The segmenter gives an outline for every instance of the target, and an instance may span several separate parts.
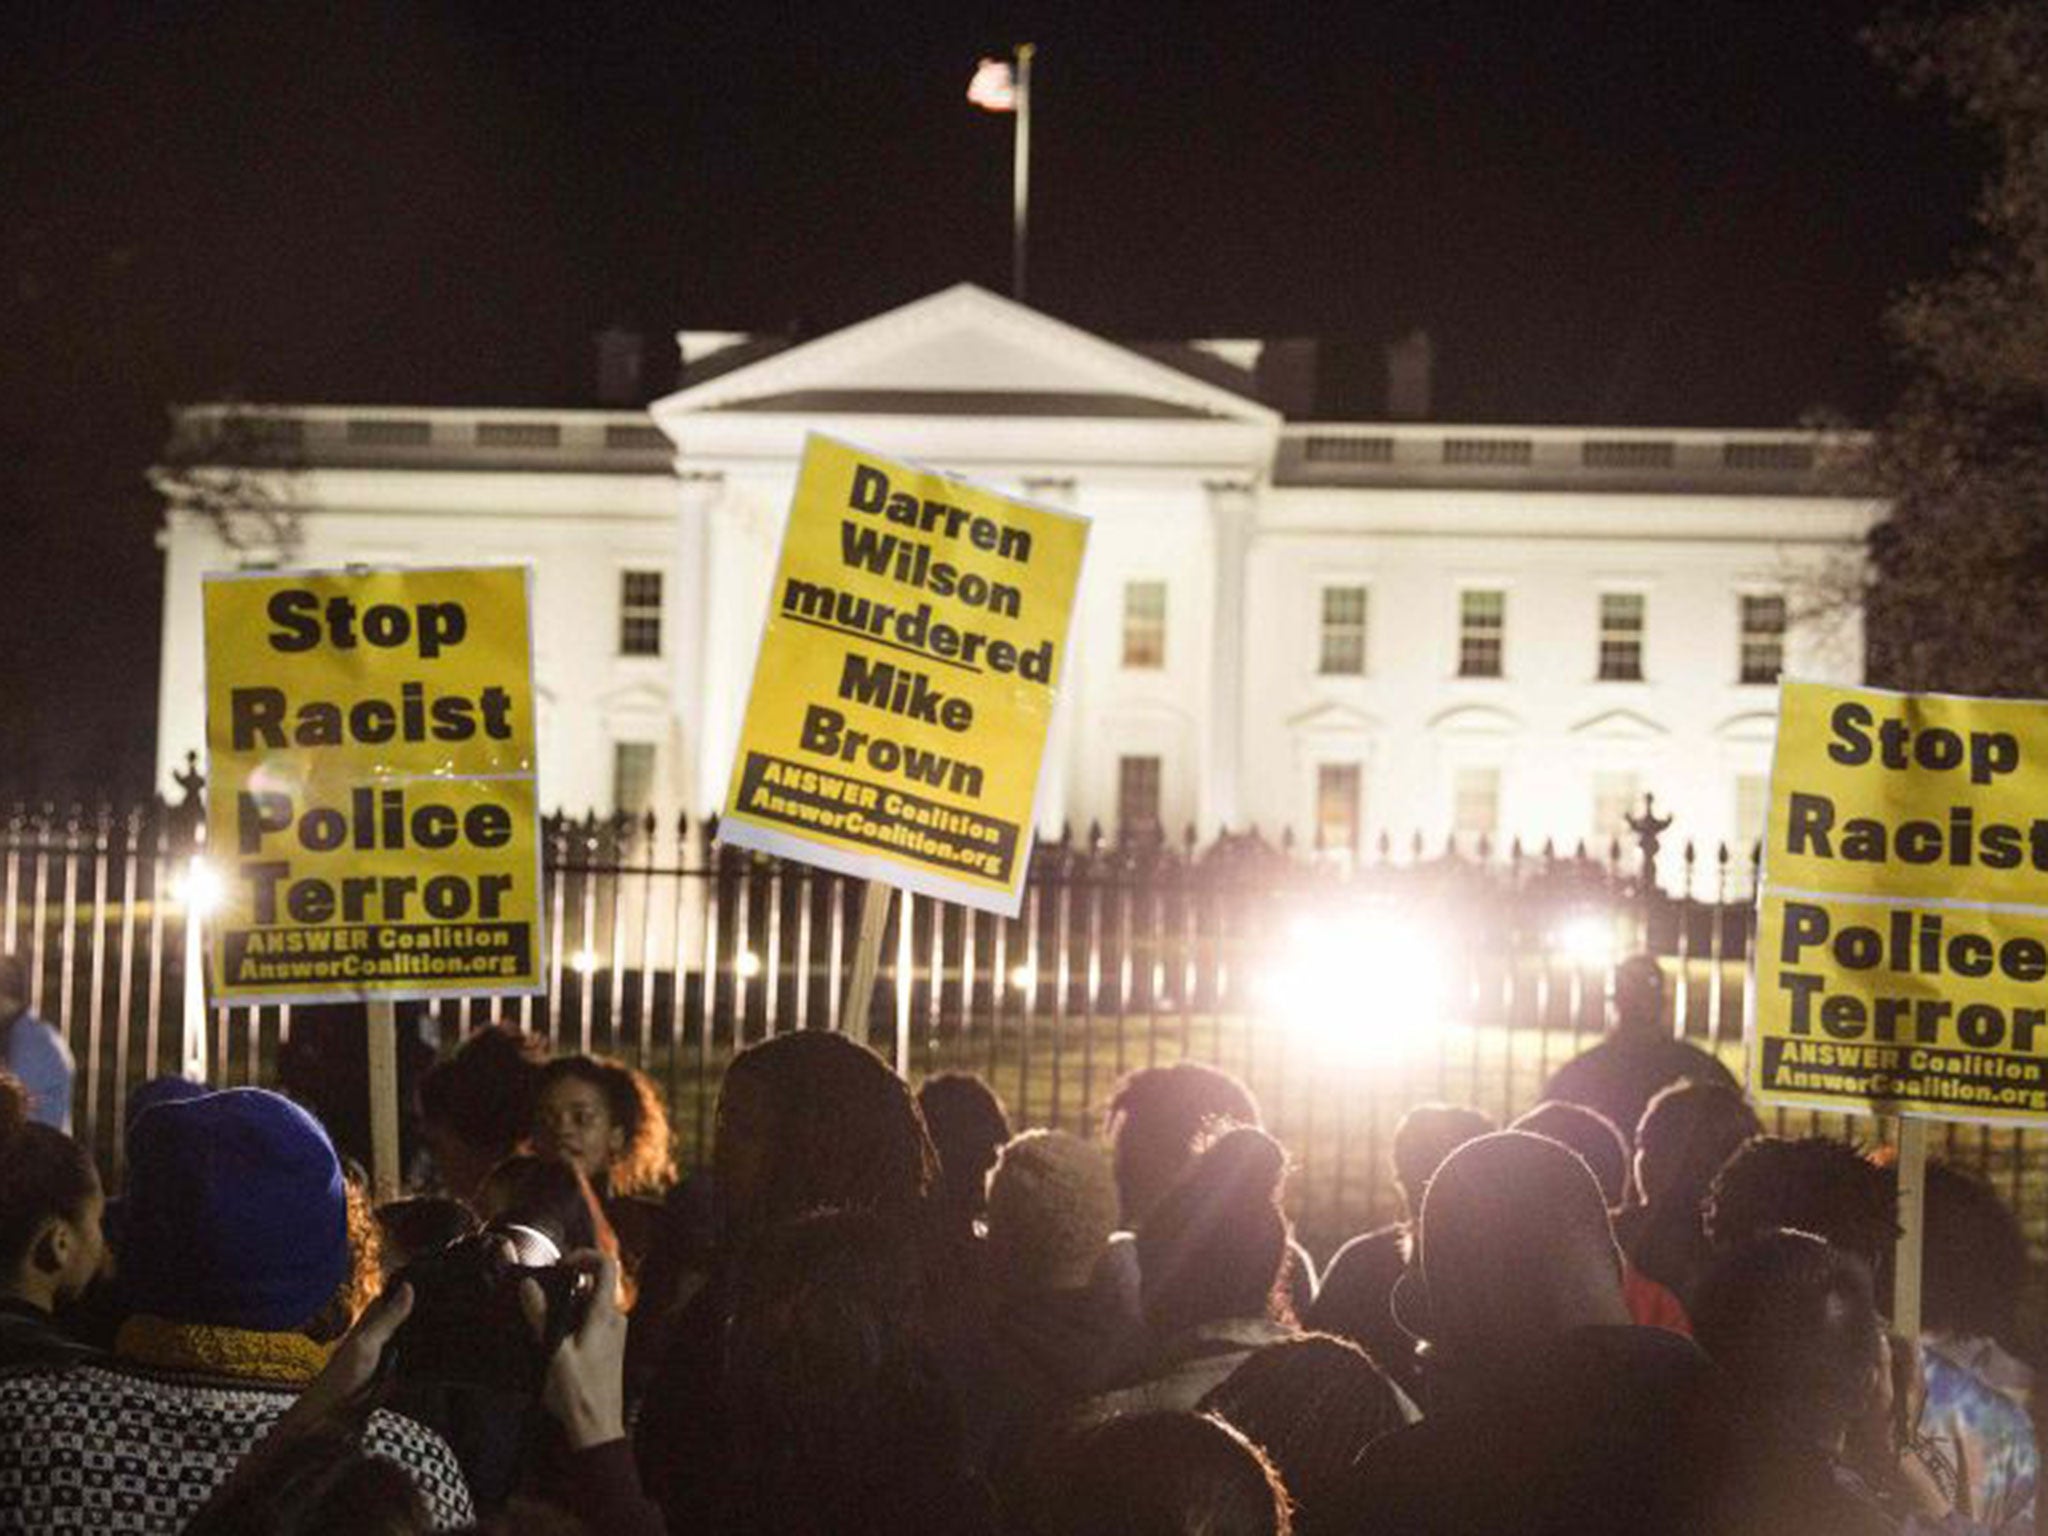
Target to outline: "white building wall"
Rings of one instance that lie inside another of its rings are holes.
[[[1094,526],[1039,807],[1040,832],[1115,830],[1121,758],[1159,757],[1165,829],[1293,831],[1312,844],[1319,767],[1360,765],[1364,839],[1444,838],[1461,769],[1498,773],[1498,839],[1591,839],[1599,776],[1629,775],[1676,819],[1667,845],[1734,839],[1769,759],[1775,689],[1738,682],[1739,595],[1784,592],[1797,610],[1825,569],[1853,558],[1879,508],[1851,494],[1818,494],[1816,443],[1785,435],[1283,422],[1255,400],[965,287],[695,383],[642,414],[266,407],[308,463],[290,476],[303,536],[290,564],[531,562],[544,801],[573,810],[612,808],[614,753],[623,741],[656,747],[656,809],[700,814],[721,805],[804,437],[818,430],[1085,514]],[[160,763],[164,788],[203,738],[199,579],[243,558],[175,504],[166,517]],[[1336,582],[1369,589],[1367,669],[1359,678],[1319,673],[1321,591]],[[1504,677],[1458,677],[1458,593],[1468,585],[1506,592]],[[1642,681],[1597,679],[1599,596],[1605,590],[1642,593],[1647,620]],[[619,654],[621,573],[652,569],[665,575],[662,655]],[[1164,666],[1123,665],[1124,589],[1137,580],[1163,581],[1168,593]],[[1795,623],[1786,646],[1789,675],[1850,681],[1861,675],[1861,635],[1852,621],[1829,637]]]

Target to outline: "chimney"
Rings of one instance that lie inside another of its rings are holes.
[[[1385,347],[1387,385],[1386,414],[1390,420],[1425,420],[1431,415],[1434,356],[1434,345],[1427,331],[1417,328]]]
[[[1269,339],[1261,349],[1256,364],[1255,385],[1258,398],[1287,418],[1298,420],[1312,419],[1315,413],[1319,366],[1318,343],[1313,337]]]
[[[597,403],[610,407],[636,407],[645,403],[643,385],[643,339],[641,333],[612,325],[595,335]]]

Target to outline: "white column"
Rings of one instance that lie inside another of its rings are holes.
[[[1056,838],[1069,815],[1069,784],[1082,769],[1078,759],[1086,737],[1077,724],[1082,705],[1085,645],[1078,640],[1085,626],[1078,605],[1082,597],[1078,592],[1062,665],[1060,690],[1046,744],[1036,812],[1036,828],[1045,838]],[[1022,484],[1025,498],[1055,509],[1072,510],[1076,503],[1076,483],[1072,477],[1026,477]]]
[[[1245,605],[1246,567],[1255,509],[1253,486],[1247,479],[1205,481],[1212,530],[1213,582],[1210,681],[1205,740],[1207,762],[1199,800],[1199,831],[1203,838],[1237,826],[1241,817],[1240,781],[1244,724]]]
[[[709,663],[713,542],[711,524],[725,493],[723,473],[679,469],[679,507],[677,529],[676,585],[668,631],[673,638],[675,689],[680,717],[679,733],[683,759],[673,781],[682,787],[686,811],[694,818],[714,809],[707,786],[722,775],[724,766],[706,762],[706,725],[712,710]]]

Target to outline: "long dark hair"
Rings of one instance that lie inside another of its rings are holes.
[[[606,1169],[604,1195],[613,1196],[658,1193],[674,1180],[673,1138],[667,1113],[659,1094],[647,1076],[622,1062],[605,1057],[580,1054],[553,1058],[541,1071],[535,1100],[553,1084],[566,1080],[582,1081],[598,1089],[604,1096],[609,1117],[624,1133],[624,1148]]]
[[[11,1272],[21,1264],[42,1225],[51,1218],[77,1222],[100,1183],[88,1152],[68,1135],[26,1118],[26,1096],[0,1088],[0,1266]]]
[[[875,1053],[838,1034],[803,1030],[769,1038],[737,1054],[728,1069],[720,1093],[714,1160],[728,1241],[824,1206],[865,1210],[906,1222],[917,1222],[936,1175],[936,1154],[909,1088]]]
[[[963,1471],[958,1413],[940,1375],[927,1334],[922,1256],[914,1233],[872,1211],[827,1209],[758,1230],[744,1246],[734,1268],[725,1344],[722,1416],[726,1430],[724,1529],[790,1533],[959,1531],[973,1490]]]

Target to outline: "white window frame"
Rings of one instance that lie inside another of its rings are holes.
[[[669,573],[662,564],[651,563],[621,563],[618,567],[617,593],[618,621],[616,636],[617,654],[624,660],[654,660],[666,655],[666,618],[672,584]],[[630,600],[631,585],[635,577],[653,577],[657,583],[655,601],[635,603]],[[653,625],[653,649],[628,648],[630,626],[647,622],[651,618]]]
[[[1474,579],[1459,582],[1455,590],[1452,614],[1452,675],[1459,680],[1498,681],[1508,677],[1507,625],[1512,588],[1508,582]],[[1465,644],[1467,635],[1466,604],[1468,597],[1490,593],[1500,599],[1500,616],[1494,638],[1497,649],[1496,668],[1490,672],[1467,671],[1465,667]]]
[[[1331,579],[1320,584],[1317,590],[1314,670],[1317,676],[1327,678],[1366,677],[1369,673],[1372,655],[1371,630],[1373,608],[1371,583],[1360,579]],[[1356,594],[1360,602],[1360,611],[1355,621],[1346,621],[1333,627],[1329,607],[1332,597],[1338,594]],[[1357,648],[1356,664],[1352,666],[1331,666],[1331,646],[1333,640],[1355,640]]]
[[[1170,582],[1160,577],[1133,577],[1123,582],[1120,615],[1119,642],[1120,666],[1127,671],[1163,671],[1168,663],[1168,629],[1171,611]],[[1158,593],[1158,613],[1141,615],[1135,611],[1133,599],[1139,589],[1156,589]],[[1134,648],[1134,639],[1149,640],[1152,650],[1148,653],[1141,648]],[[1133,660],[1134,649],[1138,649],[1140,659]]]
[[[1640,587],[1612,587],[1601,589],[1596,596],[1596,680],[1603,683],[1644,681],[1647,673],[1648,592]],[[1637,605],[1636,622],[1633,628],[1615,626],[1610,622],[1608,607],[1610,601],[1633,599]],[[1633,671],[1608,671],[1608,648],[1611,644],[1617,647],[1632,647]]]

